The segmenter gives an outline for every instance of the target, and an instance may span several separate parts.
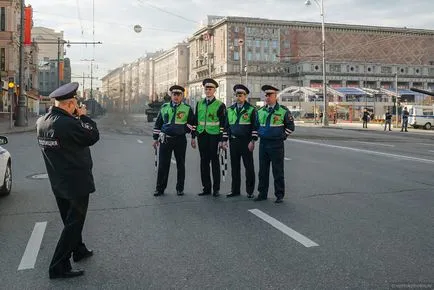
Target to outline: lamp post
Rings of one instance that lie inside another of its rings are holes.
[[[322,18],[322,60],[323,66],[322,64],[323,74],[323,98],[324,102],[323,119],[323,126],[327,126],[329,125],[328,118],[328,100],[327,96],[326,77],[326,70],[325,49],[325,30],[324,13],[324,9],[323,0],[319,2],[318,0],[314,0],[314,1],[320,9],[320,13]],[[306,0],[304,5],[308,6],[312,4],[310,0]]]
[[[240,84],[242,84],[243,68],[243,47],[244,41],[243,39],[239,39],[238,42],[239,46],[240,58]],[[246,85],[247,87],[247,82]]]

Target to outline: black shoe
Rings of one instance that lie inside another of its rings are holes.
[[[248,193],[247,196],[249,199],[254,197],[253,193]]]
[[[221,196],[220,195],[219,191],[214,191],[213,194],[214,198],[215,197]]]
[[[79,276],[81,276],[84,274],[84,270],[71,270],[73,269],[61,272],[51,271],[49,273],[49,277],[50,279],[63,278],[71,278]]]
[[[74,262],[78,262],[86,258],[93,256],[93,252],[92,250],[88,250],[85,246],[84,248],[80,248],[80,249],[74,252],[73,253],[73,260]]]
[[[159,196],[164,195],[164,192],[162,191],[155,191],[154,194],[154,196]]]
[[[275,202],[276,203],[283,203],[283,197],[278,197]]]
[[[211,194],[210,192],[203,192],[198,194],[200,196],[212,195]]]
[[[178,196],[183,196],[184,194],[185,193],[181,190],[178,190],[177,193]]]
[[[239,193],[229,193],[231,194],[227,194],[226,197],[228,198],[238,196],[241,194]]]
[[[260,201],[267,200],[267,197],[265,197],[258,195],[255,199],[254,197],[254,201]]]

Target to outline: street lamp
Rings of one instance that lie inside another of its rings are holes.
[[[326,77],[326,70],[325,49],[325,32],[324,13],[324,9],[323,0],[319,2],[318,0],[314,0],[314,1],[320,9],[320,13],[322,18],[322,60],[323,66],[323,95],[324,103],[323,122],[323,126],[327,126],[329,125],[328,118],[328,100],[327,96]],[[306,7],[311,5],[311,1],[310,0],[306,0],[305,3]]]

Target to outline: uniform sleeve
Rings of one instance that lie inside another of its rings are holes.
[[[74,121],[74,127],[67,131],[71,141],[81,146],[91,146],[95,144],[99,139],[99,131],[96,123],[92,119],[88,117],[83,115],[76,121]]]
[[[224,129],[222,139],[223,142],[227,142],[230,136],[230,129],[228,117],[228,113],[226,110],[225,117]]]
[[[288,110],[285,115],[284,120],[284,124],[286,136],[287,137],[295,130],[294,119],[290,111]]]
[[[187,121],[187,126],[189,130],[189,134],[190,133],[192,138],[194,139],[196,136],[195,116],[191,107],[190,107],[188,120]]]
[[[251,140],[253,141],[257,141],[258,139],[258,127],[259,123],[257,121],[257,111],[258,110],[254,109],[251,115]]]
[[[191,136],[193,140],[194,139],[195,139],[198,133],[197,134],[198,117],[198,104],[197,102],[195,109],[195,111],[193,115],[192,124],[192,131],[194,131]]]
[[[161,110],[160,110],[157,116],[157,118],[154,125],[153,132],[153,140],[158,140],[160,132],[164,122],[163,119],[161,112]]]
[[[227,141],[228,135],[226,129],[225,131],[226,121],[226,107],[224,103],[222,103],[219,108],[217,112],[217,115],[219,119],[220,134],[218,139],[220,140],[218,141],[223,141],[223,140],[225,137]]]

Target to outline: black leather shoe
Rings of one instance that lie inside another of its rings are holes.
[[[228,198],[238,196],[241,194],[239,193],[229,193],[231,194],[227,194],[226,197]]]
[[[254,197],[255,196],[251,193],[248,193],[247,196],[249,199]]]
[[[81,248],[80,250],[73,252],[73,260],[74,262],[78,262],[86,258],[93,256],[93,251],[86,248]]]
[[[160,191],[155,191],[154,194],[154,196],[159,196],[164,195],[164,192]]]
[[[211,193],[209,192],[202,192],[197,195],[202,196],[211,195]]]
[[[61,272],[50,271],[49,273],[49,277],[50,279],[65,278],[71,278],[79,276],[81,276],[84,274],[84,270],[72,270],[72,269],[67,271]]]
[[[254,201],[260,201],[267,200],[267,197],[263,197],[259,195],[255,198],[254,197]]]
[[[182,191],[177,191],[177,195],[179,196],[183,196],[184,194],[184,192]]]
[[[215,197],[221,196],[220,195],[219,191],[214,191],[213,194],[214,198]]]
[[[283,203],[283,197],[278,197],[275,201],[275,203]]]

